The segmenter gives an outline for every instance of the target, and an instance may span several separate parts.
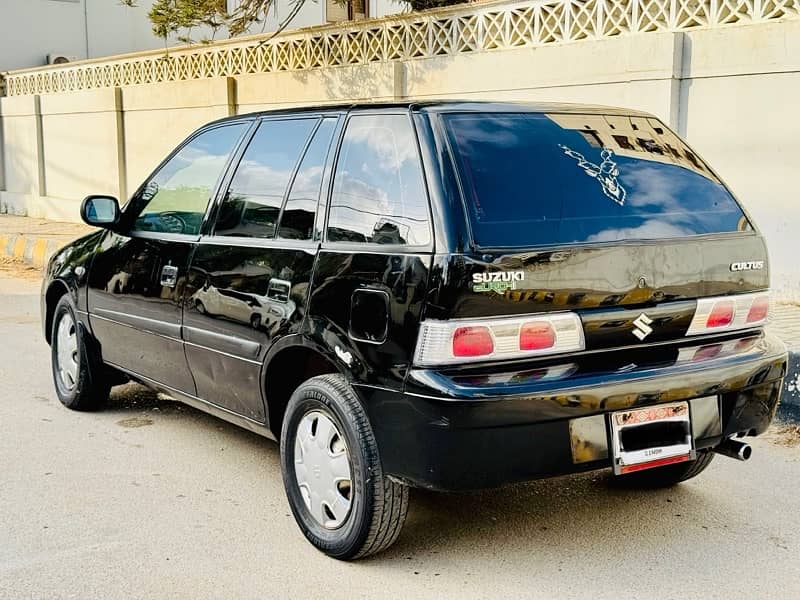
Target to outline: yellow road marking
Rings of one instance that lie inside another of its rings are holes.
[[[13,249],[13,257],[23,259],[26,245],[26,237],[21,236],[16,239]]]
[[[35,266],[40,267],[44,265],[45,258],[45,254],[47,249],[47,239],[37,239],[34,244],[32,255],[32,261]]]

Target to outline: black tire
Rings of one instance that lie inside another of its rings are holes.
[[[692,461],[659,467],[623,475],[615,476],[615,483],[625,487],[651,489],[670,487],[695,477],[705,470],[713,460],[715,454],[710,451],[699,452],[696,459]]]
[[[361,558],[381,551],[393,544],[399,535],[407,515],[409,496],[407,487],[386,477],[383,472],[376,441],[366,414],[358,398],[343,376],[336,374],[316,376],[303,383],[293,394],[287,407],[283,423],[280,446],[283,477],[288,500],[295,518],[304,535],[317,549],[334,558],[345,560]],[[342,434],[348,450],[352,483],[350,511],[346,519],[337,529],[327,529],[312,516],[303,499],[295,472],[295,443],[298,428],[303,417],[312,412],[320,412],[330,419]]]
[[[88,411],[100,409],[108,399],[111,386],[104,367],[96,355],[86,332],[76,318],[69,296],[65,295],[59,300],[54,313],[51,334],[51,367],[57,395],[62,404],[72,410]],[[63,325],[74,337],[77,346],[74,352],[69,352],[78,364],[74,376],[62,376],[59,366],[59,329]]]

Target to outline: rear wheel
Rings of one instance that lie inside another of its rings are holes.
[[[615,482],[625,487],[638,488],[662,488],[672,486],[695,477],[705,470],[713,460],[715,454],[710,451],[700,452],[695,460],[681,463],[654,468],[614,477]]]
[[[295,391],[286,409],[281,436],[281,456],[284,484],[293,514],[304,535],[315,547],[332,557],[342,559],[360,558],[387,549],[397,538],[407,515],[408,488],[391,480],[383,473],[377,446],[368,418],[356,395],[341,375],[322,375],[306,381]]]
[[[95,410],[102,406],[108,398],[110,390],[109,378],[105,374],[103,366],[87,342],[87,335],[78,322],[68,296],[66,295],[59,300],[54,313],[51,335],[51,363],[56,391],[60,401],[67,407],[74,410]]]

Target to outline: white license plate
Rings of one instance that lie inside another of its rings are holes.
[[[688,402],[677,402],[639,409],[615,412],[610,415],[613,464],[615,474],[624,474],[651,468],[693,460],[696,456],[694,451]]]

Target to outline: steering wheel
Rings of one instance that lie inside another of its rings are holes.
[[[186,220],[175,211],[166,211],[159,214],[159,218],[161,221],[164,232],[171,233],[184,233],[188,228]]]

